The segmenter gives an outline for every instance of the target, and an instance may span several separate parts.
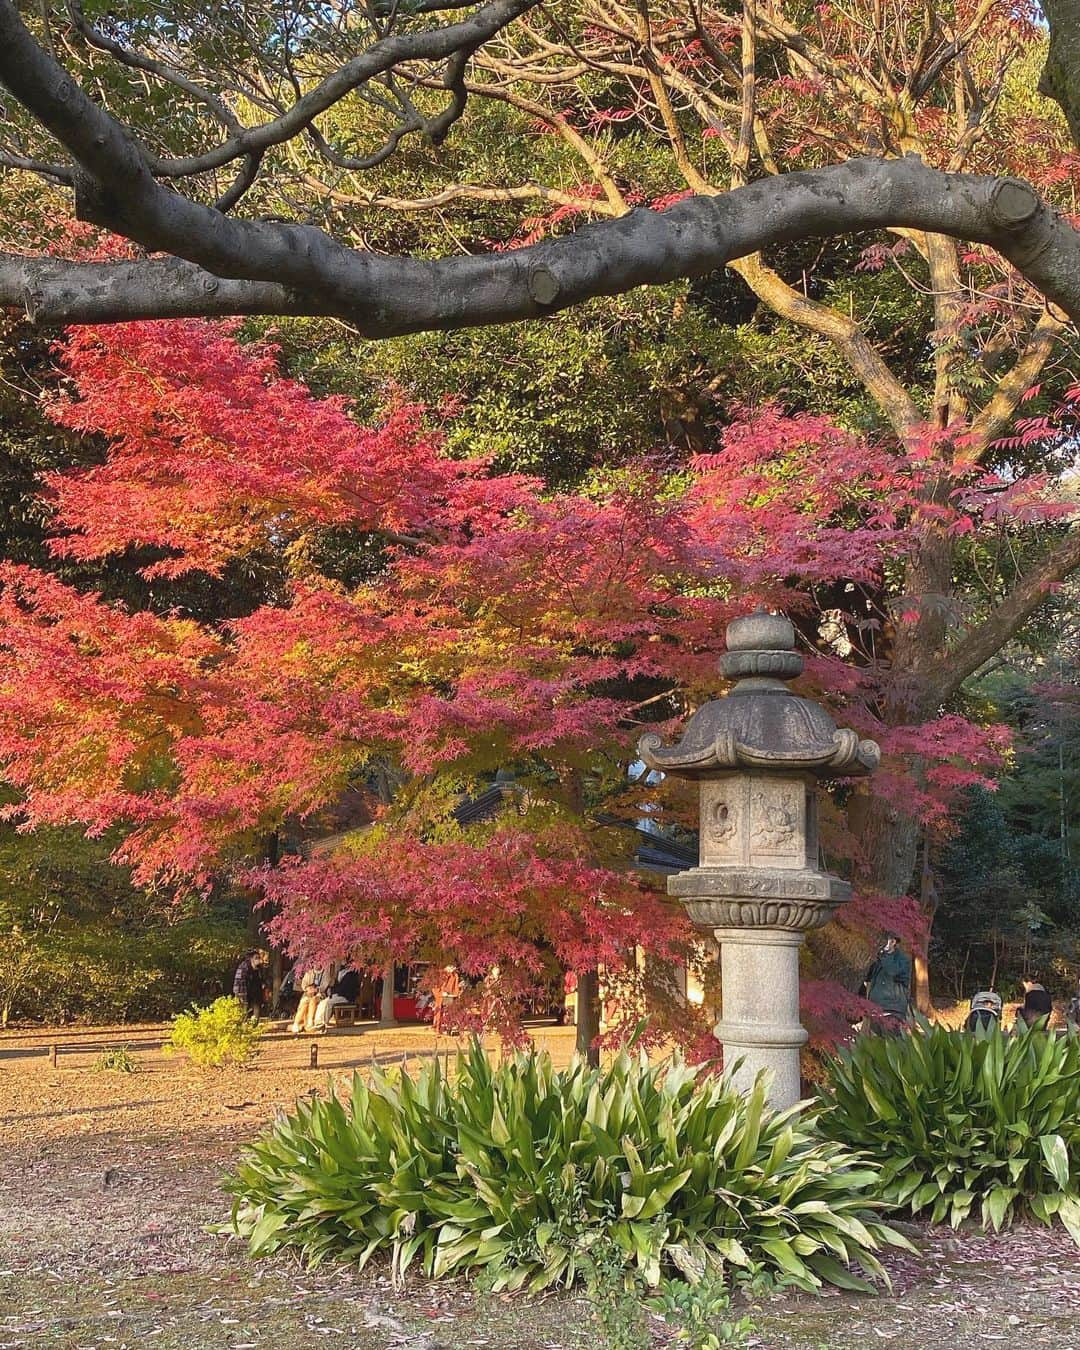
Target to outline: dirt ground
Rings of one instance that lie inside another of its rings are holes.
[[[254,1070],[199,1071],[162,1054],[162,1026],[66,1029],[0,1034],[0,1350],[36,1345],[82,1350],[152,1344],[160,1350],[292,1350],[326,1343],[347,1350],[450,1350],[475,1345],[501,1350],[601,1350],[599,1331],[586,1301],[564,1295],[535,1300],[481,1294],[460,1284],[416,1281],[396,1291],[383,1268],[303,1270],[289,1257],[252,1263],[236,1241],[206,1231],[229,1214],[217,1182],[237,1151],[279,1108],[375,1061],[410,1063],[454,1050],[453,1042],[420,1028],[340,1030],[318,1040],[318,1068],[309,1067],[310,1043],[271,1031]],[[949,1349],[1007,1342],[1052,1350],[1080,1350],[1080,1258],[1064,1233],[1023,1229],[1003,1236],[918,1234],[921,1256],[890,1258],[894,1291],[875,1298],[836,1294],[776,1297],[752,1310],[761,1350],[850,1350],[889,1341],[898,1350]],[[542,1027],[534,1035],[562,1063],[573,1053],[573,1029]],[[127,1075],[94,1068],[103,1049],[126,1046],[139,1069]],[[657,1345],[668,1342],[658,1324]]]

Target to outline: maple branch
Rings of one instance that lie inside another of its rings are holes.
[[[625,207],[613,207],[609,201],[564,191],[531,181],[509,186],[498,186],[451,182],[429,196],[410,198],[388,196],[375,190],[348,192],[332,186],[313,174],[305,172],[301,176],[302,181],[338,204],[385,209],[403,213],[431,211],[461,201],[476,201],[502,203],[538,200],[557,206],[568,207],[583,214],[610,217],[624,214]]]
[[[965,680],[996,655],[1010,638],[1046,599],[1051,588],[1062,581],[1080,566],[1080,527],[1073,526],[1050,553],[1021,579],[983,622],[941,657],[931,678],[935,697],[944,702],[955,694]]]
[[[526,98],[505,87],[485,82],[468,82],[466,86],[468,93],[504,103],[535,118],[551,128],[575,154],[582,159],[601,188],[612,213],[621,214],[629,210],[628,204],[598,151],[570,122],[565,116],[553,112],[541,104]]]
[[[1006,428],[1028,389],[1038,380],[1039,375],[1053,351],[1065,326],[1063,319],[1048,309],[1039,318],[1011,369],[1000,379],[991,397],[978,415],[972,420],[970,430],[970,453],[979,460]]]
[[[938,425],[943,428],[967,415],[967,402],[955,379],[959,358],[959,328],[962,309],[962,289],[956,240],[935,232],[926,234],[925,243],[934,317],[934,385],[932,409]]]
[[[764,264],[759,253],[732,263],[732,269],[740,275],[754,293],[777,314],[807,330],[825,337],[837,347],[886,417],[900,440],[905,443],[924,423],[925,419],[909,393],[889,368],[857,322],[836,310],[806,297],[785,282],[775,271]]]

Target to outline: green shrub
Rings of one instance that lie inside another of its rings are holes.
[[[167,924],[151,914],[137,924],[66,920],[45,931],[31,932],[6,926],[0,905],[0,1004],[9,1003],[11,1016],[38,1019],[52,1023],[77,1019],[99,1023],[166,1018],[193,1000],[208,1001],[230,983],[239,954],[251,945],[243,922],[210,916]],[[4,988],[7,976],[12,977],[10,994]]]
[[[857,1147],[880,1166],[881,1197],[892,1208],[959,1225],[977,1206],[983,1225],[999,1229],[1021,1214],[1049,1223],[1057,1216],[1080,1244],[1080,1037],[1033,1032],[1006,1037],[997,1029],[975,1035],[922,1024],[911,1036],[861,1036],[832,1062],[820,1129],[837,1142]]]
[[[696,1350],[719,1350],[724,1346],[746,1347],[755,1329],[751,1317],[745,1315],[734,1321],[730,1320],[731,1294],[723,1280],[706,1277],[696,1284],[669,1280],[664,1282],[658,1295],[648,1301],[648,1307],[661,1314],[673,1329],[672,1344]]]
[[[9,823],[0,823],[0,1018],[26,1018],[53,1022],[77,1019],[96,1022],[165,1018],[194,1001],[206,1002],[230,987],[238,956],[250,946],[245,898],[228,894],[207,907],[196,901],[186,913],[165,907],[162,900],[133,887],[127,870],[108,861],[122,837],[113,831],[106,839],[88,840],[76,829],[40,828],[24,836]],[[0,785],[0,807],[17,800],[11,789]]]
[[[171,1037],[165,1048],[168,1053],[185,1052],[196,1065],[218,1067],[228,1064],[243,1065],[249,1062],[256,1050],[263,1029],[248,1017],[244,1006],[236,997],[220,997],[207,1007],[191,1009],[178,1015],[173,1022]]]
[[[812,1118],[767,1112],[762,1081],[747,1098],[676,1059],[665,1067],[623,1054],[602,1071],[579,1062],[558,1073],[546,1054],[520,1056],[493,1066],[475,1043],[449,1079],[435,1059],[417,1078],[373,1070],[370,1083],[355,1075],[350,1098],[304,1102],[247,1149],[226,1188],[234,1195],[233,1224],[258,1256],[291,1245],[313,1263],[330,1256],[365,1263],[376,1251],[390,1251],[398,1276],[415,1260],[431,1278],[483,1270],[494,1288],[543,1287],[589,1280],[599,1253],[614,1243],[623,1266],[655,1288],[665,1268],[695,1277],[722,1264],[775,1271],[806,1290],[825,1283],[867,1288],[847,1267],[856,1261],[871,1277],[883,1277],[875,1252],[882,1244],[904,1242],[883,1224],[868,1199],[877,1174],[849,1151],[814,1136]]]

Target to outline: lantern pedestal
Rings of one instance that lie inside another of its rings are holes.
[[[803,932],[771,929],[723,928],[714,930],[721,952],[723,1012],[714,1032],[723,1045],[725,1066],[739,1090],[748,1091],[760,1071],[770,1072],[769,1103],[781,1109],[796,1103],[801,1098],[800,1049],[809,1037],[799,1021],[799,952],[804,940]]]

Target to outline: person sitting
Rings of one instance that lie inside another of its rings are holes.
[[[292,1023],[288,1029],[294,1035],[315,1030],[315,1018],[320,1000],[319,993],[319,971],[313,968],[304,973],[300,979],[301,997]]]
[[[361,979],[360,972],[352,967],[345,967],[332,984],[327,984],[324,995],[320,999],[314,1018],[314,1028],[322,1032],[327,1031],[330,1025],[333,1009],[338,1006],[351,1005],[356,1006],[359,992]]]
[[[979,991],[972,997],[969,1014],[965,1023],[965,1030],[970,1032],[1000,1026],[1003,1005],[1000,995],[992,991]]]
[[[1038,1028],[1046,1030],[1053,1012],[1053,1003],[1050,995],[1043,985],[1034,976],[1023,979],[1022,984],[1025,991],[1024,1001],[1017,1010],[1014,1030]]]

